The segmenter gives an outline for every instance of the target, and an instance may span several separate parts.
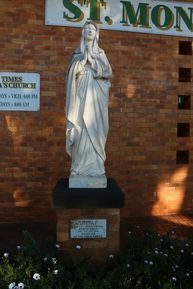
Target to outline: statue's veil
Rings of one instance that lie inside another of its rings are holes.
[[[82,30],[82,34],[80,42],[80,44],[79,48],[75,51],[80,53],[83,54],[84,54],[85,48],[85,27],[90,24],[94,26],[96,30],[96,35],[93,42],[92,52],[97,53],[99,53],[101,49],[100,49],[98,45],[99,39],[99,29],[96,23],[92,21],[86,21],[84,25]]]

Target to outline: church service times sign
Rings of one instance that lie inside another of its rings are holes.
[[[40,75],[37,73],[22,73],[4,72],[0,72],[0,111],[39,111],[40,107]]]
[[[129,1],[113,0],[46,0],[45,24],[50,25],[81,27],[88,20],[97,22],[102,29],[127,31],[128,32],[137,32],[168,35],[192,37],[193,35],[193,3],[188,3],[169,1],[145,0],[133,0]]]

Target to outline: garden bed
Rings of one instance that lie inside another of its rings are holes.
[[[128,242],[126,248],[123,253],[118,256],[111,254],[106,257],[106,265],[97,267],[88,259],[84,256],[78,243],[75,248],[77,259],[70,261],[64,257],[65,252],[61,252],[59,246],[52,241],[47,242],[43,249],[40,249],[36,241],[25,231],[22,244],[18,245],[13,252],[2,252],[0,267],[0,288],[3,289],[36,289],[133,289],[170,289],[174,288],[185,289],[189,289],[193,288],[193,244],[191,240],[180,240],[175,237],[173,231],[166,235],[162,236],[158,234],[150,232],[142,232],[137,237],[132,231],[128,231]]]

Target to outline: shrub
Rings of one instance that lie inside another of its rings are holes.
[[[193,288],[193,246],[192,241],[184,240],[178,240],[170,235],[166,235],[161,237],[156,234],[146,231],[142,237],[133,237],[129,234],[127,247],[123,254],[115,257],[112,254],[107,261],[107,265],[96,269],[90,265],[89,260],[82,258],[75,262],[66,260],[58,249],[54,242],[49,243],[42,251],[36,242],[30,234],[25,231],[22,245],[17,247],[17,250],[11,253],[3,253],[0,265],[0,288],[3,289],[91,289],[171,289],[175,288],[180,289],[189,289]]]

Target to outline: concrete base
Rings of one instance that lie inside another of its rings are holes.
[[[69,188],[69,179],[60,179],[57,183],[53,191],[52,200],[52,207],[55,208],[95,208],[122,208],[124,205],[124,195],[122,191],[114,180],[108,177],[107,182],[107,188]]]
[[[103,176],[87,176],[75,175],[71,175],[69,178],[69,188],[107,188],[107,179],[105,175]]]

